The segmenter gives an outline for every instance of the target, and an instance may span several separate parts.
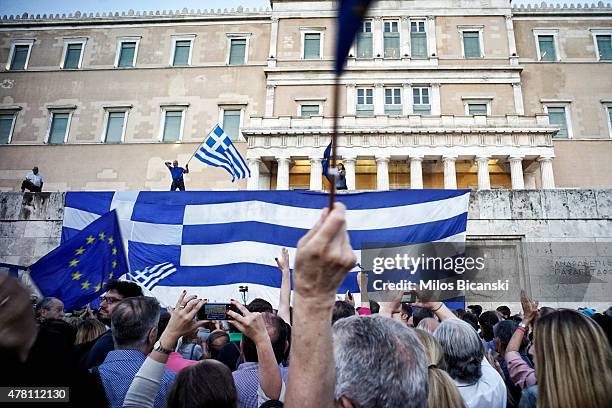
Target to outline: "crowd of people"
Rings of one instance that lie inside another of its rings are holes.
[[[601,314],[592,309],[571,310],[542,307],[521,293],[522,313],[513,315],[507,305],[485,312],[480,305],[470,305],[467,309],[451,310],[443,303],[429,300],[420,294],[416,303],[401,303],[401,295],[379,303],[367,299],[367,275],[360,275],[361,298],[358,305],[350,294],[338,301],[336,291],[356,260],[346,232],[345,209],[337,203],[332,211],[325,210],[317,225],[300,240],[292,273],[286,249],[277,260],[282,280],[278,311],[267,300],[255,299],[245,306],[231,299],[234,309],[227,311],[230,320],[216,321],[202,320],[198,312],[208,300],[182,292],[174,307],[163,310],[155,298],[143,296],[141,288],[133,282],[113,281],[107,285],[98,310],[87,308],[66,314],[60,299],[45,298],[33,306],[28,291],[14,278],[0,274],[0,356],[3,366],[0,382],[1,386],[69,386],[70,405],[101,407],[282,407],[483,407],[612,407],[612,307]],[[291,280],[295,296],[291,302]]]

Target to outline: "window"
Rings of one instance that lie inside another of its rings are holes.
[[[595,35],[596,43],[596,47],[598,59],[602,61],[612,61],[612,33],[608,34],[600,35]]]
[[[468,115],[487,115],[488,113],[488,107],[486,103],[470,103],[466,106],[468,106]]]
[[[174,142],[182,140],[183,124],[184,115],[185,109],[180,109],[168,108],[164,110],[164,119],[162,136],[161,140],[164,142]]]
[[[363,21],[361,25],[361,30],[358,34],[357,37],[356,58],[372,58],[373,54],[372,21]]]
[[[240,139],[241,113],[241,109],[223,109],[223,123],[222,127],[226,134],[230,136],[230,139],[234,141]]]
[[[230,46],[229,59],[228,61],[229,65],[242,65],[246,63],[246,48],[247,42],[246,38],[230,38]]]
[[[28,66],[31,49],[33,44],[34,40],[15,40],[11,45],[11,49],[9,53],[9,58],[7,64],[7,70],[26,70]]]
[[[303,117],[317,116],[320,115],[320,106],[318,105],[301,105],[300,108],[300,116]]]
[[[606,109],[607,111],[608,121],[608,125],[610,133],[610,137],[612,138],[612,105],[608,105]]]
[[[126,37],[118,39],[117,58],[116,56],[115,66],[121,68],[130,68],[135,66],[140,38],[138,37]]]
[[[473,58],[482,58],[482,53],[480,43],[480,31],[463,31],[462,34],[463,38],[463,42],[464,56],[466,59]]]
[[[171,64],[173,66],[187,66],[191,65],[192,45],[195,36],[193,35],[186,37],[177,37],[173,38],[173,58]]]
[[[51,123],[47,140],[49,144],[62,144],[66,142],[68,138],[68,136],[71,118],[71,113],[67,112],[51,112]]]
[[[87,40],[81,40],[77,41],[73,40],[65,40],[63,56],[62,63],[60,69],[80,69],[82,63],[83,53],[86,41]]]
[[[111,110],[107,112],[107,117],[104,135],[103,140],[104,143],[120,143],[124,141],[125,128],[127,117],[127,111],[115,111]]]
[[[567,111],[566,107],[562,106],[546,106],[545,109],[549,116],[549,120],[550,124],[556,127],[559,127],[559,131],[557,133],[555,137],[558,138],[569,138],[570,134],[568,124]]]
[[[16,113],[12,112],[0,111],[0,144],[8,144],[11,142],[12,136],[13,131],[16,118]]]
[[[415,20],[410,22],[411,48],[411,54],[412,58],[427,58],[427,36],[425,26],[425,20]]]
[[[384,58],[400,58],[400,38],[398,28],[398,21],[384,21],[384,30],[383,34],[384,48]]]
[[[402,115],[402,107],[401,88],[384,88],[385,96],[385,114],[390,115]]]
[[[538,35],[539,57],[539,61],[557,61],[557,56],[555,48],[555,39],[553,35]]]
[[[303,35],[303,59],[321,59],[321,33],[314,33],[305,32]]]
[[[430,93],[430,89],[427,87],[412,87],[413,97],[413,110],[414,114],[427,115],[431,115]]]
[[[373,88],[357,88],[357,101],[356,112],[357,116],[363,116],[374,115]]]

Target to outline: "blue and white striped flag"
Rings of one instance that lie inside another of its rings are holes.
[[[232,183],[237,179],[248,178],[251,176],[250,170],[242,157],[233,144],[230,138],[218,124],[205,139],[200,147],[195,154],[194,157],[204,163],[216,167],[222,167],[232,175]]]
[[[274,258],[280,255],[282,246],[288,248],[292,267],[298,240],[319,220],[322,208],[328,204],[328,194],[308,191],[190,191],[179,194],[161,192],[70,192],[66,194],[62,239],[67,240],[104,213],[116,208],[131,271],[150,271],[155,266],[172,264],[173,273],[165,275],[166,270],[157,276],[163,278],[145,283],[163,304],[174,304],[181,290],[215,301],[224,302],[239,296],[238,286],[249,285],[249,300],[259,296],[277,306],[281,277]],[[465,241],[469,190],[399,190],[395,191],[342,194],[336,198],[347,206],[347,225],[352,247],[360,263],[363,243],[386,242],[413,244],[431,242],[461,242]],[[338,293],[357,292],[356,267],[341,286]],[[164,269],[160,266],[154,273]]]

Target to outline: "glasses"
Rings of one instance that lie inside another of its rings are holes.
[[[111,304],[119,302],[124,299],[122,299],[116,298],[104,296],[101,296],[100,299],[100,303],[105,302],[110,305]]]

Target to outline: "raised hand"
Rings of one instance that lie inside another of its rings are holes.
[[[257,312],[252,313],[248,311],[248,309],[234,300],[230,301],[240,312],[240,314],[230,310],[226,313],[235,320],[229,320],[229,322],[257,345],[263,342],[270,342],[269,337],[262,314]]]
[[[199,309],[206,303],[206,299],[199,299],[194,295],[187,296],[185,289],[179,297],[174,309],[168,308],[171,317],[165,330],[160,337],[160,341],[164,347],[173,348],[180,337],[195,330],[199,327],[204,325],[205,321],[193,321]]]

